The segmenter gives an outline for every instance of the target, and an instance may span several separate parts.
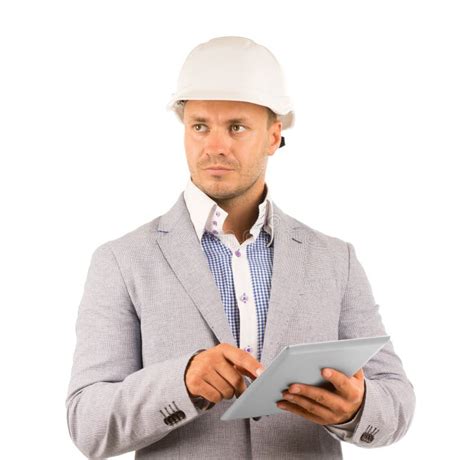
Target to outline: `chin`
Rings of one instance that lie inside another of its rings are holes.
[[[236,188],[229,184],[219,183],[214,182],[216,181],[211,181],[211,183],[206,184],[205,188],[204,186],[205,193],[214,198],[219,200],[233,198],[236,194],[235,195]]]

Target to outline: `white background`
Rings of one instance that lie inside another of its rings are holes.
[[[472,2],[452,1],[343,1],[320,2],[246,1],[231,2],[69,1],[2,1],[0,5],[0,145],[2,313],[1,330],[2,375],[1,384],[2,459],[84,459],[68,436],[65,401],[75,343],[75,321],[91,254],[99,244],[118,237],[170,209],[188,180],[180,122],[165,108],[186,55],[195,45],[221,35],[244,35],[270,48],[283,66],[295,105],[296,125],[285,133],[287,144],[269,160],[266,179],[275,202],[290,215],[323,232],[353,243],[369,278],[387,330],[416,392],[417,406],[411,429],[401,441],[385,448],[365,449],[342,443],[346,459],[448,458],[465,458],[470,449],[473,414],[472,394],[473,266],[473,212],[474,42]]]

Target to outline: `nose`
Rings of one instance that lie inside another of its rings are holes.
[[[208,132],[205,138],[204,145],[204,152],[208,154],[226,154],[229,152],[232,139],[225,129],[218,128],[214,128]]]

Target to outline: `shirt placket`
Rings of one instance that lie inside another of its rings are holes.
[[[253,293],[251,277],[248,260],[246,253],[246,242],[241,247],[236,249],[233,253],[232,262],[232,268],[234,276],[234,286],[240,318],[240,348],[250,353],[257,359],[258,355],[258,326],[256,310],[256,306]]]
[[[255,298],[254,299],[250,267],[246,249],[247,245],[256,240],[255,235],[262,223],[265,207],[261,208],[257,221],[251,229],[252,237],[245,241],[240,245],[234,234],[224,234],[222,225],[227,215],[217,206],[211,218],[211,233],[220,238],[223,244],[232,251],[232,273],[236,298],[240,321],[239,340],[240,348],[248,352],[258,359],[258,323]]]

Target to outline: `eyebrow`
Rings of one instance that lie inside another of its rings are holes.
[[[234,118],[226,120],[226,123],[231,123],[236,124],[241,123],[245,123],[249,121],[248,119],[244,117],[239,117],[241,118]],[[191,115],[190,117],[191,121],[194,121],[200,123],[205,123],[209,121],[208,119],[204,117],[200,117],[195,115]]]

